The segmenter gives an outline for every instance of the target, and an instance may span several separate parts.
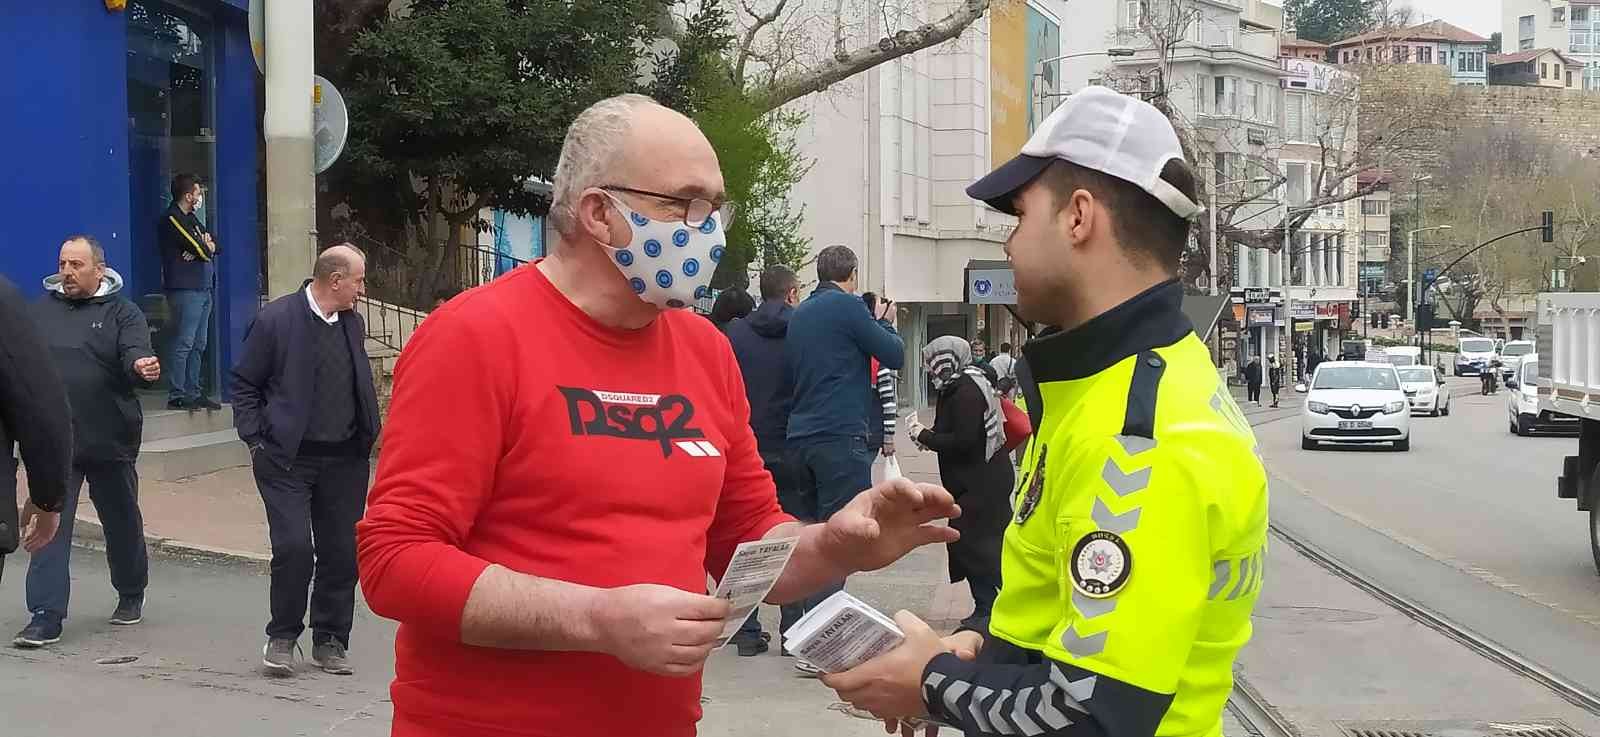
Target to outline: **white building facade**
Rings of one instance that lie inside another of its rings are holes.
[[[1600,89],[1600,0],[1501,0],[1502,18],[1502,53],[1508,54],[1536,49],[1555,49],[1566,53],[1573,61],[1583,66],[1581,89]]]
[[[992,354],[1004,342],[1019,348],[1028,334],[1004,305],[968,304],[966,270],[970,263],[1004,261],[1003,245],[1016,220],[967,197],[964,188],[1019,152],[1031,129],[1030,98],[1049,99],[1055,90],[1054,79],[1031,74],[1041,60],[1062,55],[1061,30],[1066,0],[1031,0],[998,6],[955,41],[883,64],[826,92],[792,103],[809,115],[797,138],[803,154],[817,163],[789,195],[806,206],[805,228],[814,252],[831,245],[848,245],[860,257],[859,287],[896,301],[896,325],[906,345],[906,364],[901,373],[901,404],[922,406],[928,395],[920,359],[920,350],[931,339],[948,334],[986,341]],[[888,18],[891,32],[942,17],[954,7],[950,0],[917,0]],[[881,38],[883,18],[871,18],[863,36]],[[815,284],[813,270],[801,278]],[[984,287],[1004,289],[986,280]]]

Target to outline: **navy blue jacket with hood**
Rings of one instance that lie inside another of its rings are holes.
[[[790,416],[787,436],[789,443],[818,441],[841,438],[868,438],[868,420],[879,416],[878,397],[873,387],[869,358],[877,358],[882,366],[899,371],[905,361],[903,341],[887,322],[875,320],[859,297],[846,293],[836,283],[824,282],[796,308],[791,319],[785,358],[794,380],[794,408]]]
[[[771,300],[764,303],[751,315],[729,322],[726,332],[741,370],[750,407],[750,424],[756,438],[759,451],[764,454],[783,450],[793,401],[793,382],[785,360],[785,343],[793,308],[781,300]]]

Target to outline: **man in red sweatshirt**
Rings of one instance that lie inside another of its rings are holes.
[[[723,233],[733,215],[713,148],[690,120],[639,95],[605,99],[581,114],[568,131],[554,180],[551,216],[560,239],[548,258],[450,300],[418,329],[400,360],[376,483],[357,537],[363,591],[373,611],[397,621],[394,737],[560,737],[640,735],[688,737],[699,718],[700,673],[730,611],[728,602],[706,595],[706,575],[720,577],[740,542],[799,536],[798,546],[768,600],[795,601],[855,571],[880,569],[916,547],[957,537],[935,520],[960,514],[946,490],[902,481],[869,490],[824,524],[801,526],[781,511],[752,433],[743,381],[728,342],[710,323],[680,309],[702,295],[726,247]]]

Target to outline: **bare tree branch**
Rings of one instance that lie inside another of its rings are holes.
[[[836,0],[834,11],[834,59],[842,62],[848,59],[844,36],[844,6],[845,0]]]
[[[822,91],[837,83],[889,61],[944,42],[957,37],[987,12],[995,0],[961,0],[959,7],[943,18],[912,29],[898,31],[875,42],[841,54],[837,49],[833,57],[813,70],[783,74],[766,88],[752,91],[752,98],[762,100],[762,110],[769,111],[809,94]]]
[[[788,0],[778,0],[770,11],[765,14],[758,13],[747,0],[738,0],[745,13],[751,16],[752,22],[741,40],[735,66],[734,76],[736,83],[742,86],[744,82],[746,65],[749,59],[754,55],[753,48],[758,32],[778,19],[787,4]]]

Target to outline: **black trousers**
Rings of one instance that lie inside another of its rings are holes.
[[[1247,391],[1248,401],[1253,402],[1259,402],[1261,397],[1261,384],[1257,383],[1247,384],[1248,393]]]
[[[369,457],[299,457],[287,470],[257,451],[253,463],[254,475],[266,509],[271,545],[270,620],[265,632],[270,638],[297,639],[304,632],[308,601],[314,644],[334,640],[349,647],[358,574],[355,552],[355,525],[363,514],[370,469]]]

